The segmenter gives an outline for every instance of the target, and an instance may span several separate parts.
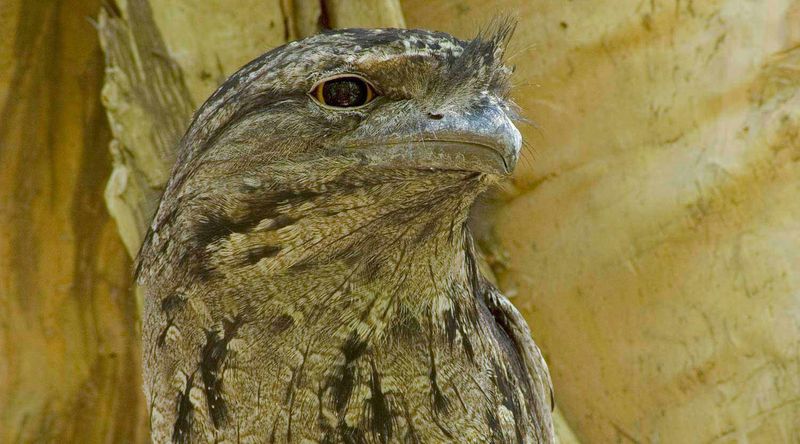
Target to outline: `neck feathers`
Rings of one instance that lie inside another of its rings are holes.
[[[140,256],[141,279],[145,285],[171,292],[176,285],[236,288],[259,286],[248,293],[254,300],[274,298],[271,288],[262,288],[260,282],[292,281],[290,287],[319,284],[323,287],[338,282],[341,287],[357,287],[365,291],[392,294],[395,301],[413,307],[436,302],[436,296],[425,292],[453,293],[454,288],[468,286],[466,245],[468,234],[464,225],[470,207],[475,198],[486,186],[481,176],[464,172],[430,172],[414,170],[385,170],[379,171],[351,168],[314,178],[302,172],[274,170],[268,174],[238,175],[203,192],[185,192],[171,200],[182,205],[162,206]],[[189,183],[186,189],[203,190]]]

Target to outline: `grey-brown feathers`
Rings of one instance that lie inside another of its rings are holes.
[[[178,160],[138,259],[138,279],[146,291],[144,318],[144,375],[154,442],[215,442],[223,439],[240,442],[553,442],[548,373],[523,319],[510,303],[479,275],[465,220],[475,198],[500,177],[480,164],[485,160],[512,168],[519,148],[519,134],[510,122],[513,112],[507,98],[510,70],[502,65],[502,47],[508,28],[493,36],[464,42],[445,34],[412,30],[342,30],[319,35],[272,50],[233,75],[200,109],[181,144]],[[369,80],[379,97],[358,109],[332,109],[321,106],[308,93],[320,80],[345,73]]]

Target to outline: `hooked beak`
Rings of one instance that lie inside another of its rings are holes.
[[[422,115],[415,125],[409,125],[407,130],[400,130],[388,136],[378,136],[366,143],[349,145],[348,150],[358,150],[359,154],[370,165],[393,167],[405,167],[436,170],[457,170],[499,175],[509,175],[513,171],[518,159],[522,140],[520,133],[503,110],[494,106],[485,106],[462,113],[456,113],[444,115]]]

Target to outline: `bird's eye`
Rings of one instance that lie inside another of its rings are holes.
[[[372,101],[376,95],[375,91],[371,84],[364,79],[360,77],[352,75],[346,75],[327,79],[317,83],[310,93],[311,96],[321,104],[329,107],[338,108],[356,108],[364,105]]]

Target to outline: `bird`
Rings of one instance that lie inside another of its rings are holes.
[[[345,29],[328,31],[269,50],[229,77],[196,112],[178,146],[175,164],[135,262],[135,276],[144,293],[142,321],[143,384],[153,442],[354,443],[554,443],[552,388],[547,366],[524,318],[478,268],[479,258],[468,222],[474,201],[485,191],[511,175],[519,157],[523,139],[516,126],[521,114],[510,98],[512,69],[502,61],[514,25],[502,22],[465,40],[437,31],[398,29]]]

